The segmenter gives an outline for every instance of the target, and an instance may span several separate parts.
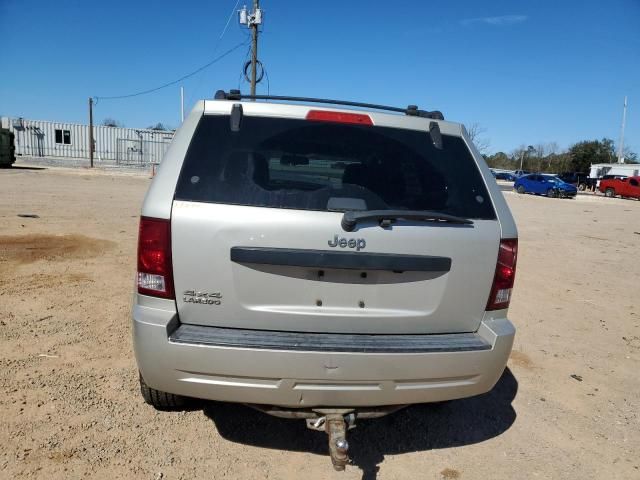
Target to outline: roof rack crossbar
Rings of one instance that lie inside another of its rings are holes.
[[[439,111],[427,111],[418,109],[416,105],[410,105],[405,108],[396,107],[374,104],[328,99],[305,97],[282,96],[270,95],[249,95],[243,94],[238,90],[231,90],[227,93],[221,90],[217,90],[214,98],[218,100],[240,100],[244,99],[253,100],[267,100],[286,101],[310,103],[317,103],[357,107],[403,113],[410,116],[415,116],[440,120],[444,120],[443,114]]]

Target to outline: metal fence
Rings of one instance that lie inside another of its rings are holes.
[[[0,122],[1,126],[8,129],[15,134],[16,154],[34,157],[51,157],[65,159],[89,159],[89,129],[87,125],[58,122],[42,121],[11,117],[1,117]],[[94,158],[98,163],[103,162],[129,166],[146,166],[159,163],[172,140],[174,132],[156,130],[101,126],[94,126]]]
[[[137,166],[144,167],[153,164],[159,164],[166,150],[171,143],[167,141],[156,141],[140,139],[135,140],[128,138],[117,138],[116,164],[126,166]]]

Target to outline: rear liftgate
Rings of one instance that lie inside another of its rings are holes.
[[[349,445],[347,439],[348,430],[355,428],[357,419],[375,419],[393,413],[405,407],[405,405],[400,405],[370,408],[336,408],[328,409],[324,408],[305,410],[288,409],[250,404],[249,406],[264,413],[280,418],[295,419],[305,419],[307,428],[318,431],[324,431],[328,436],[329,453],[335,471],[344,471],[347,464],[353,463],[348,455]]]

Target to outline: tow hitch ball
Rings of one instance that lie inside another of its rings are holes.
[[[318,418],[306,418],[307,427],[313,430],[321,431],[324,430],[328,436],[329,453],[333,466],[336,471],[344,471],[347,464],[351,463],[348,453],[349,445],[347,439],[347,431],[355,426],[356,414],[350,411],[317,410],[317,414],[324,415]]]
[[[328,437],[329,452],[334,469],[338,471],[344,471],[347,464],[353,464],[348,455],[349,445],[347,438],[347,431],[356,427],[356,419],[370,419],[379,418],[398,411],[407,405],[396,405],[375,407],[343,408],[323,408],[289,409],[283,407],[248,404],[250,407],[276,417],[294,419],[305,419],[307,428],[317,431],[324,431]]]

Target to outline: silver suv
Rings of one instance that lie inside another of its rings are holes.
[[[234,91],[217,93],[214,100],[200,101],[175,135],[144,200],[139,235],[137,286],[132,315],[134,344],[144,399],[157,408],[180,407],[188,397],[245,403],[275,415],[307,419],[308,426],[328,432],[330,452],[336,469],[344,468],[347,457],[346,431],[359,418],[380,416],[408,404],[444,401],[488,392],[502,374],[513,343],[515,328],[506,317],[516,268],[517,236],[515,222],[491,173],[461,124],[444,121],[441,113],[335,101],[281,97],[246,97]]]

